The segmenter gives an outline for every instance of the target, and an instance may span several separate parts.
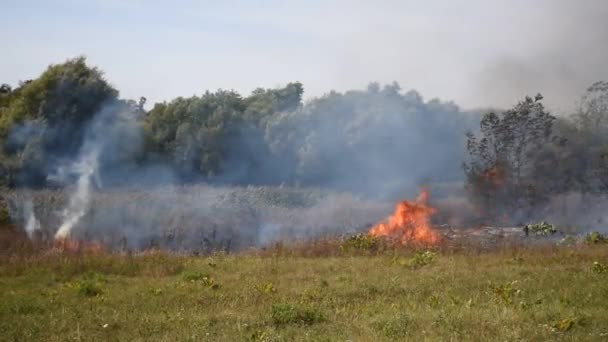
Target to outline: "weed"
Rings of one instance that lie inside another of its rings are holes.
[[[584,241],[585,243],[590,244],[608,243],[608,238],[604,235],[596,231],[589,233],[585,236]]]
[[[265,282],[267,283],[263,283],[255,285],[256,290],[261,293],[264,294],[271,294],[276,292],[277,290],[275,286],[271,283],[269,282]]]
[[[560,332],[565,332],[570,330],[575,324],[575,319],[569,318],[565,318],[567,319],[563,319],[556,322],[552,325],[553,331]]]
[[[429,251],[425,251],[423,252],[419,251],[414,254],[414,256],[410,259],[409,264],[412,268],[419,268],[428,265],[432,263],[436,255],[434,252]]]
[[[497,299],[501,301],[506,304],[512,304],[514,297],[521,294],[521,290],[516,288],[517,281],[513,281],[508,283],[500,285],[490,284],[490,287],[494,293]]]
[[[105,283],[106,281],[104,276],[98,273],[86,273],[79,279],[75,282],[74,287],[80,295],[87,297],[94,297],[102,295],[103,293],[102,283]]]
[[[187,270],[182,272],[181,276],[184,281],[193,282],[199,281],[205,278],[209,278],[209,275],[198,271]]]
[[[370,235],[361,233],[359,234],[353,235],[344,240],[341,247],[343,251],[371,251],[376,250],[379,244],[378,238]]]
[[[300,324],[309,325],[320,322],[325,321],[325,315],[316,309],[308,307],[302,307],[290,304],[273,304],[271,310],[271,317],[274,324],[278,326],[292,324]]]
[[[531,234],[537,236],[547,236],[552,235],[558,232],[554,225],[550,224],[546,222],[542,221],[542,222],[534,224],[531,224],[525,225],[523,229],[526,235]]]
[[[599,274],[599,273],[603,273],[608,272],[608,265],[605,265],[597,261],[595,261],[591,267],[591,272]]]

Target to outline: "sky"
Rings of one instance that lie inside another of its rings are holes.
[[[426,99],[437,98],[454,102],[464,108],[510,107],[527,94],[543,93],[547,104],[556,112],[569,110],[592,82],[608,79],[608,0],[510,0],[342,1],[318,0],[296,1],[262,0],[241,1],[147,0],[0,0],[0,31],[2,35],[2,51],[0,55],[0,83],[16,84],[20,80],[37,77],[47,66],[80,55],[86,56],[89,62],[105,71],[107,79],[127,98],[147,97],[149,103],[202,93],[206,90],[233,89],[247,95],[257,87],[273,88],[295,81],[303,82],[306,97],[320,96],[332,90],[364,89],[369,82],[391,83],[396,80],[404,90],[417,89]]]

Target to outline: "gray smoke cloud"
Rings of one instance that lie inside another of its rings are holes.
[[[510,29],[512,25],[522,25],[526,30],[513,30],[520,35],[506,39],[502,54],[487,60],[480,70],[476,81],[477,89],[476,96],[482,105],[507,108],[526,95],[533,95],[540,92],[544,95],[549,107],[557,112],[563,113],[574,109],[577,101],[587,87],[596,81],[608,79],[608,68],[604,65],[608,59],[608,2],[601,0],[577,1],[558,0],[554,1],[539,1],[519,7],[519,12],[512,17],[504,15],[504,22],[498,24]]]

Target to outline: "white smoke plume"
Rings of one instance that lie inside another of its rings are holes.
[[[95,148],[85,152],[83,156],[72,167],[74,172],[78,174],[78,178],[76,186],[73,192],[70,196],[68,206],[63,210],[62,215],[63,221],[55,235],[55,239],[64,239],[69,237],[72,229],[85,214],[89,206],[92,181],[94,177],[98,172],[99,147],[95,145]]]
[[[135,114],[123,106],[112,104],[103,108],[93,119],[85,133],[83,145],[76,159],[65,167],[59,168],[56,174],[49,178],[69,185],[75,177],[75,186],[69,197],[68,203],[61,213],[61,223],[55,235],[55,239],[64,239],[70,237],[73,229],[88,211],[90,207],[92,190],[94,186],[101,188],[100,169],[103,163],[104,153],[109,160],[104,162],[111,164],[111,162],[124,153],[130,153],[129,146],[139,146],[139,128],[136,124]]]
[[[33,201],[30,199],[25,202],[24,206],[25,226],[25,230],[28,236],[28,237],[32,238],[35,232],[40,230],[41,226],[39,221],[35,215]]]

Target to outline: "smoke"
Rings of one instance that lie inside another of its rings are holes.
[[[60,212],[61,221],[55,235],[56,239],[68,238],[74,228],[90,208],[91,197],[94,186],[98,188],[103,188],[100,176],[100,164],[111,167],[116,162],[120,163],[134,151],[140,148],[141,134],[141,126],[137,123],[135,113],[122,103],[113,102],[104,106],[91,120],[84,128],[83,141],[82,147],[74,159],[64,160],[48,178],[50,182],[63,185],[67,188],[73,188],[70,192],[66,206]],[[27,215],[26,230],[29,234],[34,231],[40,229],[40,224],[33,211],[31,202],[27,201],[23,207]],[[12,136],[16,137],[11,140],[24,144],[17,138],[31,134],[33,125],[29,124],[17,127]]]
[[[69,237],[72,229],[75,225],[85,214],[89,206],[91,189],[93,178],[98,171],[99,146],[94,146],[90,151],[86,151],[80,160],[75,164],[71,166],[73,170],[78,176],[76,187],[70,197],[68,206],[62,212],[63,221],[55,235],[55,239],[61,239]]]
[[[538,1],[532,6],[528,3],[513,6],[501,17],[506,20],[496,24],[503,25],[505,32],[510,32],[511,36],[505,37],[502,54],[488,60],[478,74],[476,98],[480,100],[479,105],[507,108],[526,95],[531,95],[541,92],[545,97],[550,108],[562,112],[572,109],[586,87],[597,81],[608,79],[608,70],[605,66],[605,62],[608,58],[608,22],[608,2],[601,0],[591,0],[582,2],[565,0],[556,1]]]
[[[201,183],[205,178],[190,174],[185,178],[176,172],[176,160],[148,158],[138,163],[143,146],[143,125],[139,113],[120,101],[109,102],[81,128],[82,145],[76,152],[63,151],[60,145],[44,151],[59,157],[42,159],[46,164],[40,170],[53,170],[47,177],[48,183],[61,186],[63,190],[49,193],[44,191],[37,200],[38,215],[31,215],[47,233],[57,239],[68,238],[98,239],[113,247],[142,248],[161,243],[165,248],[203,250],[214,248],[234,249],[265,245],[279,240],[302,239],[364,231],[372,224],[390,213],[394,200],[415,195],[421,184],[432,183],[438,197],[454,194],[454,185],[463,181],[459,163],[465,155],[463,134],[476,125],[478,116],[473,113],[462,112],[455,104],[436,100],[425,101],[415,90],[403,94],[397,83],[381,87],[373,82],[366,91],[332,92],[325,96],[277,113],[260,126],[245,125],[231,128],[230,138],[223,142],[226,156],[221,166],[221,173],[207,180],[214,186],[182,186],[184,180]],[[207,139],[195,140],[183,130],[176,133],[178,163],[195,165]],[[13,134],[21,145],[30,143],[34,131],[39,137],[55,128],[44,126],[43,130],[21,129]],[[289,184],[285,187],[238,188],[234,185],[270,185]]]
[[[33,202],[31,199],[26,201],[24,205],[25,221],[25,230],[28,236],[32,238],[35,233],[41,229],[40,223],[35,215]]]

